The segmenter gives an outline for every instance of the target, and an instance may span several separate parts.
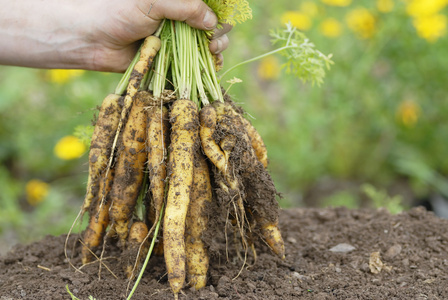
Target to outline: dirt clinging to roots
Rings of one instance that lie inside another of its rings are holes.
[[[235,255],[233,247],[228,248],[230,260],[226,259],[225,240],[218,236],[213,240],[215,252],[211,257],[207,286],[199,292],[185,288],[179,299],[448,299],[448,221],[440,219],[420,208],[394,216],[383,210],[350,210],[345,208],[327,209],[296,209],[282,210],[280,217],[280,226],[286,245],[286,259],[282,260],[271,253],[267,246],[262,243],[257,243],[258,259],[254,265],[244,268],[239,276],[235,279],[241,268],[241,262]],[[118,278],[114,278],[104,266],[101,270],[101,280],[98,279],[98,263],[93,263],[81,269],[82,273],[71,268],[64,255],[65,236],[48,236],[41,241],[28,245],[17,245],[8,253],[0,258],[0,299],[71,299],[65,288],[66,284],[77,298],[86,299],[90,295],[98,299],[125,299],[127,283],[118,259],[122,259],[120,250],[111,246],[107,250],[105,263]],[[171,291],[167,282],[165,265],[162,256],[153,256],[133,299],[172,299]],[[67,253],[74,256],[70,262],[80,267],[79,242],[75,249],[69,248]],[[375,252],[379,253],[378,260],[371,260]],[[78,238],[71,236],[69,246]]]

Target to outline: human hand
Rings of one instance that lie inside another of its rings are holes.
[[[0,14],[0,64],[40,68],[60,68],[83,69],[100,71],[123,72],[127,67],[134,56],[141,40],[154,33],[164,18],[183,21],[195,28],[214,31],[209,46],[211,52],[218,55],[218,60],[222,60],[221,52],[227,48],[229,41],[226,34],[232,27],[224,24],[221,29],[217,29],[217,18],[208,6],[201,0],[80,0],[76,1],[64,0],[24,0],[18,1],[0,0],[1,9]]]
[[[93,32],[89,37],[89,42],[96,44],[95,53],[93,60],[93,69],[97,70],[116,71],[124,71],[136,53],[140,40],[154,33],[163,19],[169,19],[183,21],[193,27],[204,30],[213,30],[214,34],[212,35],[209,47],[212,53],[218,55],[218,60],[223,58],[221,52],[227,48],[229,40],[226,34],[233,28],[229,25],[225,24],[219,29],[217,29],[217,20],[216,16],[206,4],[201,0],[141,0],[127,1],[117,0],[109,1],[106,10],[98,14],[102,19],[95,19],[97,30]],[[102,4],[103,1],[98,1]]]

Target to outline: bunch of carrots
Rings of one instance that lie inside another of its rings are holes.
[[[89,223],[82,237],[82,261],[85,265],[94,259],[101,259],[107,239],[115,237],[123,251],[134,251],[135,262],[125,267],[128,279],[134,279],[148,252],[150,239],[158,238],[159,247],[164,254],[169,283],[176,298],[187,278],[190,285],[198,289],[206,285],[209,260],[206,245],[202,237],[209,224],[208,213],[211,203],[216,202],[219,208],[226,211],[227,218],[246,254],[249,248],[255,254],[253,233],[257,232],[276,255],[285,258],[285,249],[278,225],[277,191],[267,170],[268,160],[266,148],[258,132],[244,116],[244,112],[223,94],[217,74],[217,63],[208,49],[208,33],[194,29],[182,22],[165,20],[155,34],[146,38],[114,93],[109,95],[103,100],[92,137],[89,156],[89,173],[86,196],[81,213],[89,212]],[[251,17],[251,11],[246,0],[206,0],[207,4],[215,11],[220,21],[234,25]],[[285,36],[284,50],[295,51],[298,47],[291,38],[300,33],[290,30]],[[134,211],[140,201],[145,209],[143,216],[137,217]],[[158,227],[164,228],[158,237]],[[101,245],[101,257],[96,254]]]

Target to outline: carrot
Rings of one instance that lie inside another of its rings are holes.
[[[183,99],[174,101],[171,110],[170,118],[172,125],[169,163],[170,171],[169,186],[163,227],[164,249],[164,254],[170,286],[176,298],[182,287],[185,281],[185,243],[184,239],[185,229],[185,221],[188,209],[193,180],[193,174],[194,154],[198,146],[198,117],[196,105],[192,101]]]
[[[148,166],[150,180],[151,202],[148,208],[147,217],[155,225],[158,221],[161,208],[164,201],[165,191],[166,167],[166,161],[169,132],[169,126],[168,111],[166,107],[161,107],[156,105],[151,107],[147,110],[147,124]],[[154,230],[152,227],[150,231]]]
[[[227,150],[222,150],[220,145],[218,145],[213,136],[215,132],[217,124],[217,111],[214,107],[219,106],[220,101],[216,101],[213,103],[218,105],[214,106],[208,105],[202,108],[200,112],[200,128],[199,133],[203,150],[206,155],[213,164],[224,176],[230,185],[230,189],[238,189],[238,184],[229,171],[228,160],[230,154],[229,154],[228,150],[233,148],[233,142],[235,142],[232,137],[220,144]]]
[[[120,117],[113,142],[111,147],[112,151],[111,155],[110,155],[106,171],[106,174],[111,169],[114,158],[114,154],[113,151],[115,150],[121,131],[130,110],[135,97],[140,87],[142,80],[144,76],[148,71],[155,57],[161,46],[161,42],[159,38],[155,36],[148,36],[144,41],[141,47],[140,51],[140,55],[139,59],[135,65],[131,74],[127,87],[127,92],[124,99],[124,102]]]
[[[102,103],[92,137],[91,142],[89,156],[89,172],[87,184],[87,190],[82,209],[84,212],[89,209],[91,202],[98,196],[99,180],[102,172],[106,169],[109,156],[111,155],[111,144],[113,140],[115,131],[116,131],[120,117],[121,108],[119,104],[120,95],[110,94],[105,97]]]
[[[200,128],[199,133],[203,150],[206,155],[210,160],[222,173],[226,173],[227,166],[226,165],[226,156],[219,146],[216,142],[213,136],[215,131],[217,120],[217,116],[215,108],[211,105],[207,105],[201,109],[199,117],[200,121]]]
[[[135,221],[132,225],[129,231],[128,242],[128,250],[130,257],[129,263],[125,267],[125,272],[128,279],[134,279],[142,262],[145,257],[148,250],[148,246],[146,242],[146,238],[148,234],[148,229],[145,223],[140,221]]]
[[[261,231],[263,236],[267,243],[273,251],[276,254],[283,259],[285,259],[285,248],[284,244],[278,225],[278,219],[277,222],[273,223],[269,223],[267,222],[263,224],[261,224]]]
[[[82,263],[85,264],[91,261],[93,254],[89,251],[92,251],[101,244],[105,232],[109,224],[109,210],[110,202],[107,196],[111,188],[114,174],[113,168],[108,174],[108,178],[104,180],[100,180],[99,184],[100,186],[99,191],[99,195],[105,195],[104,197],[105,201],[101,207],[101,198],[96,197],[96,204],[95,209],[91,208],[89,223],[84,233],[83,240],[83,246],[81,251]]]
[[[237,140],[236,136],[234,135],[235,129],[226,117],[226,108],[224,103],[216,101],[210,106],[205,106],[200,113],[200,130],[201,144],[205,154],[220,172],[226,183],[218,180],[222,190],[234,205],[235,215],[234,217],[242,238],[244,248],[247,249],[247,243],[244,231],[244,225],[246,222],[245,209],[239,181],[234,172],[232,165],[229,161],[231,151],[235,145]],[[222,139],[219,146],[214,138],[214,133],[217,127],[218,119],[220,122],[220,127],[227,130],[226,134]]]
[[[262,163],[265,168],[267,168],[268,164],[268,158],[267,149],[264,142],[262,138],[256,129],[250,122],[250,121],[245,118],[240,114],[236,112],[235,111],[235,115],[238,116],[246,131],[250,138],[251,144],[259,161]]]
[[[146,148],[146,116],[144,108],[150,95],[148,92],[139,92],[130,111],[129,116],[122,134],[122,140],[115,166],[115,176],[113,185],[110,193],[110,197],[112,202],[109,214],[113,228],[119,237],[122,247],[125,244],[128,233],[128,228],[129,222],[134,210],[144,178],[145,163],[147,159]]]
[[[252,216],[256,223],[256,225],[260,230],[261,236],[275,254],[276,254],[283,259],[285,258],[285,249],[284,244],[278,225],[278,203],[276,199],[276,195],[277,193],[272,179],[265,168],[259,163],[252,172],[243,172],[242,176],[246,192],[246,205],[247,209]]]
[[[209,264],[209,257],[202,238],[203,233],[207,227],[208,221],[208,215],[206,215],[206,205],[212,201],[212,191],[208,166],[204,156],[198,152],[195,157],[194,176],[189,208],[186,221],[186,248],[187,270],[189,280],[189,284],[198,290],[206,285],[207,278],[206,277]]]

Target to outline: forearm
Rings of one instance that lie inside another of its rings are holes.
[[[40,68],[66,68],[121,72],[125,71],[136,52],[140,41],[154,32],[164,18],[184,21],[191,26],[204,30],[216,29],[217,21],[216,17],[202,0],[43,0],[0,0],[0,64]],[[213,52],[218,53],[227,47],[228,41],[225,34],[230,28],[224,28],[220,31],[216,31],[210,46]]]
[[[82,24],[84,19],[79,17],[83,15],[83,1],[51,0],[0,0],[1,7],[0,16],[0,64],[42,68],[82,68],[91,69],[92,61],[91,54],[93,45],[89,44],[86,39],[88,35],[85,24]]]

